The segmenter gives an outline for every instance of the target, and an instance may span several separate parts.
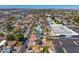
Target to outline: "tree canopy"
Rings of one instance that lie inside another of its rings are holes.
[[[15,34],[15,39],[19,40],[23,38],[25,36],[22,34]]]
[[[0,33],[0,36],[4,36],[4,33]]]
[[[74,22],[79,23],[79,17],[76,17],[74,18],[73,19]]]
[[[14,35],[12,34],[8,34],[7,36],[7,40],[14,40]]]

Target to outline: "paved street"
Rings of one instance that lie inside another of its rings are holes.
[[[76,39],[72,40],[65,40],[61,39],[63,40],[53,40],[54,45],[55,49],[56,52],[59,53],[79,53],[79,40],[74,40]]]
[[[28,46],[28,41],[27,41],[23,44],[25,45],[20,46],[18,52],[19,53],[26,53],[26,48],[27,50],[26,46]],[[25,33],[26,36],[29,40],[30,34],[31,34],[34,27],[35,21],[34,19],[33,22],[28,32],[29,33]]]

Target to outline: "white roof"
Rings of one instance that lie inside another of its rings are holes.
[[[51,25],[51,23],[56,24],[50,17],[45,18],[47,19],[47,20]]]
[[[70,29],[67,27],[61,24],[55,24],[53,21],[50,20],[53,20],[49,17],[47,18],[46,18],[50,25],[52,31],[51,31],[53,36],[57,36],[64,35],[68,36],[79,35],[79,34],[75,32],[71,29]],[[52,24],[51,25],[52,22],[54,23]]]
[[[7,41],[5,40],[4,40],[0,42],[0,46],[1,46]]]
[[[51,27],[52,31],[56,34],[55,35],[59,36],[60,35],[79,35],[79,34],[70,29],[65,26],[61,25],[55,25],[57,26],[53,25]]]

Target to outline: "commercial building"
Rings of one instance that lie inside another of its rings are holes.
[[[79,35],[79,34],[74,31],[71,29],[70,29],[67,27],[63,25],[58,25],[60,24],[56,25],[51,25],[51,31],[53,34],[51,35],[56,36],[61,36],[62,35],[66,37],[66,38],[71,37],[75,35]]]
[[[57,24],[54,22],[53,21],[49,16],[48,18],[45,19],[48,21],[49,26],[51,30],[52,35],[50,36],[56,36],[54,37],[58,36],[56,37],[64,36],[66,38],[70,38],[70,37],[79,35],[79,34],[74,31],[71,29],[70,29],[66,26],[61,24]],[[51,23],[52,22],[54,23]]]

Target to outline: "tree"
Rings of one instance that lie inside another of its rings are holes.
[[[4,33],[0,33],[0,36],[5,36]]]
[[[17,19],[15,17],[11,17],[7,20],[9,21],[12,20],[10,21],[15,21]]]
[[[48,50],[48,46],[44,46],[43,49],[43,53],[48,53],[49,51]]]
[[[74,22],[79,23],[79,17],[76,17],[74,18],[73,19]]]
[[[15,39],[19,40],[25,37],[24,36],[23,34],[15,34],[14,37],[15,35]]]
[[[36,42],[38,44],[42,44],[42,40],[41,39],[37,39]]]
[[[10,41],[14,40],[14,35],[12,34],[8,34],[6,39],[8,40],[12,40]]]
[[[13,28],[12,27],[10,23],[7,23],[6,28],[7,31],[10,32],[11,32]]]

